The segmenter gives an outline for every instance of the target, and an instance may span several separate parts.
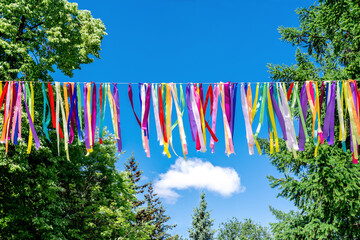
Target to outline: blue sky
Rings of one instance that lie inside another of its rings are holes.
[[[283,64],[294,63],[295,48],[280,41],[277,30],[278,26],[298,26],[298,20],[294,10],[299,7],[309,6],[315,1],[261,0],[246,1],[234,0],[221,1],[217,0],[105,0],[101,1],[89,0],[78,0],[79,8],[90,10],[94,17],[102,19],[106,26],[108,35],[104,39],[100,59],[89,65],[83,66],[81,71],[76,71],[72,80],[55,73],[55,81],[135,82],[216,82],[222,81],[245,82],[258,82],[269,81],[269,75],[266,67],[266,63]],[[142,148],[140,130],[132,113],[127,95],[127,85],[119,85],[123,145],[126,153],[121,156],[117,166],[119,170],[123,170],[123,164],[133,151],[144,172],[145,180],[165,184],[165,190],[177,192],[178,198],[174,199],[162,198],[172,222],[178,225],[174,232],[187,236],[187,230],[191,225],[191,215],[194,207],[198,205],[200,191],[205,190],[211,215],[215,220],[215,226],[229,218],[250,218],[264,225],[275,220],[269,210],[269,205],[287,211],[294,208],[291,203],[283,199],[276,198],[277,191],[270,188],[266,176],[271,175],[279,176],[276,170],[269,162],[268,158],[258,155],[256,151],[254,156],[248,155],[244,124],[239,94],[235,122],[234,145],[236,154],[229,157],[225,155],[224,137],[221,115],[218,111],[217,135],[220,141],[216,144],[214,155],[209,150],[205,153],[197,153],[192,142],[187,113],[183,114],[188,145],[190,162],[184,165],[174,154],[170,160],[162,154],[162,149],[156,140],[154,117],[150,112],[150,144],[151,158],[147,158]],[[178,129],[174,129],[174,149],[181,154]],[[111,131],[110,112],[107,108],[107,126]],[[138,93],[137,87],[132,89],[136,97]],[[138,99],[135,98],[136,109],[139,110]],[[174,179],[175,174],[180,174],[182,178]],[[193,172],[185,175],[184,171]],[[263,127],[262,132],[267,132]]]

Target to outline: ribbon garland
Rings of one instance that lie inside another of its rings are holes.
[[[296,159],[298,151],[305,151],[305,143],[309,141],[307,119],[308,105],[311,115],[311,135],[316,146],[314,156],[316,157],[320,144],[335,145],[335,116],[337,111],[339,123],[339,135],[337,139],[342,142],[343,150],[347,151],[346,143],[348,128],[350,133],[350,149],[353,153],[353,163],[358,163],[360,136],[360,91],[355,80],[325,82],[320,83],[313,81],[305,81],[301,87],[297,82],[292,82],[287,90],[285,83],[257,83],[253,94],[251,83],[242,83],[240,88],[241,106],[243,113],[249,154],[254,155],[254,144],[261,156],[262,152],[258,140],[265,116],[267,116],[270,148],[269,153],[280,152],[279,139],[281,132],[287,148]],[[172,131],[178,126],[182,152],[185,160],[188,150],[183,119],[185,107],[187,109],[191,135],[197,151],[206,152],[207,141],[213,154],[215,150],[215,144],[218,140],[216,134],[217,111],[219,102],[223,118],[225,141],[225,151],[228,156],[234,153],[234,131],[237,124],[235,117],[237,89],[237,83],[221,82],[213,85],[209,84],[205,94],[203,84],[187,84],[184,95],[182,84],[167,83],[157,84],[139,83],[140,115],[136,114],[133,99],[133,91],[129,83],[128,94],[133,113],[141,131],[142,144],[147,156],[150,157],[149,131],[151,104],[153,108],[157,139],[165,154],[170,158],[169,146],[177,157],[173,142]],[[73,144],[76,134],[80,145],[84,141],[88,154],[94,150],[97,117],[99,129],[99,143],[103,144],[103,135],[106,105],[108,100],[110,109],[114,133],[118,151],[122,151],[119,90],[115,82],[111,91],[109,83],[102,83],[98,86],[94,82],[84,83],[82,95],[79,83],[63,83],[55,82],[55,94],[52,83],[41,83],[43,106],[42,131],[47,139],[51,142],[49,131],[50,122],[56,131],[58,151],[60,156],[60,139],[64,139],[64,146],[67,159],[69,159],[69,144]],[[3,114],[3,121],[0,142],[5,144],[7,154],[10,140],[13,145],[25,140],[21,137],[22,127],[22,103],[24,103],[30,127],[26,153],[31,153],[33,139],[37,150],[41,146],[34,126],[35,94],[32,82],[10,81],[4,83],[0,81],[0,110]],[[295,111],[299,117],[298,138],[295,130],[294,121]],[[176,121],[172,123],[172,113],[173,103],[175,107]],[[82,97],[85,111],[82,111]],[[82,128],[84,116],[85,129]],[[62,118],[63,127],[59,125]]]

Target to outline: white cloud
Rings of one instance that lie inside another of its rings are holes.
[[[186,161],[182,158],[178,158],[174,164],[170,168],[167,172],[159,175],[159,179],[154,182],[154,190],[158,195],[158,196],[163,198],[169,203],[175,203],[178,197],[181,196],[174,190],[182,190],[190,188],[201,189],[206,189],[210,191],[218,193],[225,197],[230,197],[232,194],[245,191],[245,187],[241,186],[240,182],[240,178],[236,171],[232,168],[225,168],[213,165],[207,161],[203,161],[198,158],[191,158]]]

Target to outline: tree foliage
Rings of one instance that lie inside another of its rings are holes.
[[[199,207],[195,208],[192,217],[192,226],[193,227],[188,230],[190,239],[199,240],[209,240],[214,239],[215,230],[212,230],[212,228],[214,220],[210,218],[210,213],[207,209],[207,203],[205,197],[205,193],[203,192],[200,196],[200,202]]]
[[[137,198],[133,203],[133,210],[136,214],[135,219],[137,220],[133,224],[137,226],[149,226],[151,230],[150,229],[149,235],[149,239],[158,240],[166,240],[177,239],[177,236],[172,236],[168,231],[176,227],[176,225],[168,225],[167,223],[171,218],[165,214],[165,209],[160,199],[154,191],[151,182],[142,184],[141,183],[142,172],[139,167],[139,163],[135,159],[133,155],[127,160],[125,165],[125,169],[129,172],[130,178],[133,183],[133,188],[137,194]]]
[[[135,198],[135,193],[132,189],[127,174],[119,172],[115,169],[116,155],[116,150],[111,137],[104,138],[104,145],[95,144],[93,153],[87,156],[83,145],[75,144],[70,144],[70,162],[66,159],[64,151],[58,156],[55,142],[50,142],[41,136],[41,148],[37,151],[33,148],[30,155],[26,154],[27,144],[23,141],[17,146],[10,145],[9,154],[0,156],[0,226],[1,238],[6,239],[112,239],[121,237],[125,239],[146,239],[147,233],[143,228],[134,228],[129,224],[135,217],[132,211],[132,202]],[[56,139],[55,132],[50,132],[51,139]],[[24,130],[24,137],[28,132]]]
[[[0,3],[0,76],[2,80],[12,80],[18,76],[26,76],[27,79],[37,79],[48,80],[52,79],[48,72],[55,72],[54,66],[63,73],[68,76],[73,76],[73,70],[81,68],[81,64],[87,64],[93,62],[93,56],[99,58],[100,44],[105,34],[105,27],[103,23],[100,19],[94,19],[89,11],[85,10],[79,10],[76,3],[71,3],[65,0],[2,0]]]
[[[83,143],[78,143],[76,138],[69,146],[70,162],[65,158],[64,141],[60,139],[60,153],[58,154],[56,141],[57,137],[54,128],[49,131],[51,141],[47,140],[42,130],[43,103],[41,85],[34,83],[35,109],[34,125],[40,141],[40,148],[36,151],[33,143],[31,154],[27,154],[27,146],[29,131],[27,117],[23,110],[22,123],[22,137],[16,147],[10,142],[7,155],[4,145],[0,145],[0,184],[0,227],[1,239],[148,239],[149,229],[131,226],[131,222],[136,218],[131,206],[137,197],[126,172],[118,172],[115,168],[115,162],[119,159],[112,136],[108,136],[103,139],[103,144],[95,143],[93,152],[87,156]],[[32,79],[51,80],[50,74],[55,66],[66,75],[72,76],[73,70],[79,69],[81,64],[93,62],[91,56],[99,57],[100,44],[106,29],[100,20],[94,19],[88,11],[77,10],[77,5],[64,0],[0,0],[0,80],[11,80],[26,76],[25,80]]]
[[[268,240],[272,239],[268,229],[254,222],[250,219],[245,219],[241,221],[234,217],[235,218],[229,219],[225,222],[221,223],[218,232],[217,239],[220,240]]]
[[[360,235],[360,207],[360,187],[359,183],[360,171],[358,165],[352,164],[352,155],[350,151],[350,139],[347,137],[347,152],[343,151],[341,142],[337,141],[331,147],[326,142],[319,147],[318,156],[314,157],[315,148],[313,138],[306,144],[304,152],[299,152],[296,159],[286,149],[285,143],[281,140],[279,152],[269,156],[272,164],[282,173],[283,177],[268,176],[271,186],[280,190],[279,196],[291,200],[299,211],[287,213],[271,209],[279,221],[270,225],[276,239],[358,239]],[[319,81],[319,86],[323,80],[344,80],[359,76],[360,26],[357,20],[360,16],[360,6],[358,1],[348,0],[325,1],[323,0],[309,7],[297,10],[301,26],[294,28],[279,28],[282,40],[299,47],[296,52],[296,64],[290,66],[269,64],[269,70],[273,81],[297,81],[301,83],[307,80]],[[338,136],[338,118],[336,110],[335,121],[335,136]],[[311,115],[309,111],[307,121],[308,131],[312,128]],[[269,147],[267,141],[263,139],[262,144],[268,153]],[[323,121],[325,114],[325,108],[324,103],[321,115]],[[349,134],[349,124],[347,124],[347,131]]]

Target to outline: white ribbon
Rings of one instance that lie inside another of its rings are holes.
[[[199,110],[196,103],[194,95],[194,87],[192,83],[191,86],[191,94],[190,92],[191,97],[191,101],[193,112],[194,117],[195,119],[198,135],[200,143],[201,148],[201,152],[206,152],[206,147],[204,141],[202,130],[200,115],[199,114]]]
[[[173,96],[175,107],[177,115],[179,130],[180,137],[183,151],[184,157],[185,159],[185,155],[188,154],[186,138],[181,112],[175,90],[174,91],[173,83],[170,83],[169,86]]]
[[[219,85],[219,87],[221,95],[221,99],[222,101],[220,105],[221,105],[222,109],[224,126],[225,138],[225,151],[228,156],[232,153],[234,153],[233,143],[232,138],[231,130],[230,129],[229,122],[226,115],[225,104],[224,87],[222,81]],[[250,122],[249,116],[248,119]]]
[[[248,108],[247,100],[243,83],[241,85],[241,99],[242,107],[245,123],[246,131],[246,135],[248,144],[249,154],[252,155],[254,154],[254,150],[253,147],[255,143],[254,140],[252,128],[250,124]]]
[[[214,86],[213,94],[214,94],[212,113],[212,124],[211,128],[214,134],[216,133],[216,127],[217,113],[218,101],[219,91],[219,87],[216,83]],[[211,137],[210,141],[210,145],[211,151],[213,154],[215,151],[215,140]]]
[[[340,125],[340,130],[342,134],[342,138],[341,141],[345,141],[346,136],[345,135],[345,127],[343,115],[343,111],[341,107],[340,90],[339,82],[337,82],[337,92],[336,96],[337,100],[337,106],[339,119]],[[345,98],[347,97],[345,96],[344,96]]]
[[[290,152],[293,149],[297,151],[299,149],[298,146],[295,130],[290,110],[287,99],[287,95],[286,97],[285,94],[283,86],[280,83],[280,91],[279,91],[281,96],[283,113],[285,124],[286,131],[287,135],[287,139],[286,144]]]
[[[157,93],[157,89],[156,84],[152,84],[152,96],[155,121],[157,135],[157,139],[160,143],[160,146],[163,146],[163,136],[160,123],[159,114],[158,102]]]
[[[68,132],[67,128],[66,115],[64,109],[62,97],[60,91],[60,83],[58,82],[55,83],[57,99],[56,102],[56,122],[59,118],[59,106],[60,106],[63,124],[64,134],[64,138],[65,150],[67,158],[69,161],[68,142]],[[59,144],[59,124],[57,121],[57,126],[56,131],[57,129],[58,143],[58,152],[60,155]]]

